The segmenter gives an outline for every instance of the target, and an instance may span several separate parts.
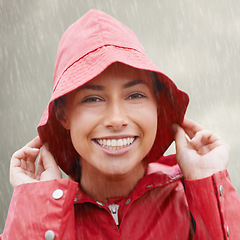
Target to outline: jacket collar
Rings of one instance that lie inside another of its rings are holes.
[[[149,163],[146,172],[145,176],[140,180],[135,188],[130,194],[127,198],[131,198],[131,200],[135,200],[139,198],[144,194],[152,189],[164,186],[168,184],[176,181],[182,178],[182,174],[178,165],[169,166],[156,162],[152,162],[154,163]],[[76,196],[74,202],[75,204],[80,203],[91,203],[96,204],[102,206],[107,205],[113,201],[110,198],[109,203],[105,204],[97,201],[93,199],[84,193],[80,187],[79,187],[77,191]],[[118,198],[118,201],[121,201],[121,198]]]

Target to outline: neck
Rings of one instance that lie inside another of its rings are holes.
[[[145,167],[143,163],[141,163],[129,173],[121,175],[115,176],[110,176],[100,173],[96,171],[86,171],[88,166],[82,165],[82,174],[80,183],[83,191],[89,196],[97,201],[103,202],[107,202],[108,199],[114,198],[118,198],[127,197],[135,187],[140,179],[144,176],[145,172]]]

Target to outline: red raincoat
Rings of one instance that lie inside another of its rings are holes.
[[[137,239],[166,239],[176,240],[199,239],[214,239],[218,240],[225,239],[240,240],[240,202],[226,171],[219,172],[208,178],[194,181],[185,180],[186,196],[181,179],[181,174],[177,165],[169,166],[158,163],[150,163],[145,177],[141,179],[135,189],[127,198],[115,199],[110,199],[108,203],[97,202],[83,193],[76,182],[69,180],[55,180],[21,185],[15,188],[4,232],[0,239],[4,240],[9,239],[35,239],[75,240],[84,239],[112,239],[116,240]],[[191,219],[190,211],[194,218],[195,222]],[[166,160],[172,160],[172,156]]]
[[[76,161],[79,157],[72,144],[69,132],[62,127],[52,110],[54,101],[60,97],[81,86],[98,75],[111,64],[115,62],[120,62],[136,68],[150,71],[157,80],[160,86],[157,93],[161,114],[158,115],[158,126],[156,138],[152,148],[145,158],[149,163],[145,176],[144,176],[127,198],[109,199],[107,203],[97,202],[82,192],[77,183],[68,179],[62,180],[54,180],[20,185],[15,188],[5,226],[4,233],[0,236],[0,240],[43,239],[67,240],[90,239],[144,239],[175,239],[197,239],[201,240],[212,239],[240,239],[240,202],[226,171],[219,172],[205,179],[191,181],[186,179],[183,189],[182,176],[174,156],[166,157],[161,157],[174,138],[171,127],[174,122],[181,125],[188,102],[188,96],[177,88],[174,83],[153,64],[147,57],[142,46],[133,32],[125,26],[108,15],[97,10],[91,10],[68,29],[63,36],[59,46],[54,77],[54,85],[52,97],[38,127],[38,131],[42,141],[48,143],[50,151],[63,171],[73,177],[80,173],[76,171]]]

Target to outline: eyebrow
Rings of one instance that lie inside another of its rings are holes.
[[[77,90],[87,89],[96,90],[103,90],[106,88],[104,86],[95,84],[94,85],[86,84],[82,86]]]
[[[88,89],[94,90],[98,90],[100,91],[105,90],[105,87],[101,85],[93,84],[94,85],[90,84],[86,84],[82,86],[77,90]],[[148,85],[145,81],[138,79],[131,81],[123,85],[123,88],[128,88],[134,86],[138,84],[144,84],[148,86]]]
[[[148,85],[145,81],[138,79],[131,81],[123,85],[123,88],[128,88],[134,86],[138,84],[144,84],[148,86]]]

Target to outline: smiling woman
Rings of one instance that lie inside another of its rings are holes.
[[[66,104],[65,113],[63,117],[60,121],[64,128],[70,130],[71,139],[74,147],[80,156],[80,160],[82,168],[81,186],[87,191],[90,196],[101,201],[105,201],[109,198],[122,196],[126,197],[133,189],[138,181],[142,178],[145,172],[145,168],[142,160],[147,155],[151,148],[155,139],[157,128],[157,105],[149,73],[119,63],[115,63],[107,68],[104,72],[86,84],[71,93],[66,95]],[[116,188],[110,187],[113,183],[118,186],[116,194]],[[108,189],[114,189],[114,193],[110,193]],[[115,145],[121,144],[121,148]]]
[[[226,169],[228,161],[228,148],[224,141],[198,124],[184,117],[189,100],[187,94],[179,90],[170,78],[150,61],[136,35],[128,28],[112,17],[94,8],[69,27],[64,34],[59,45],[54,76],[54,83],[52,96],[38,126],[39,136],[12,155],[10,170],[10,181],[15,188],[2,239],[47,239],[144,239],[225,239],[230,236],[232,240],[239,238],[240,202],[232,185]],[[162,156],[174,139],[176,144],[176,154],[166,157]],[[62,179],[59,167],[68,175],[69,179]],[[34,164],[41,149],[38,163]],[[182,183],[184,179],[185,191]]]

